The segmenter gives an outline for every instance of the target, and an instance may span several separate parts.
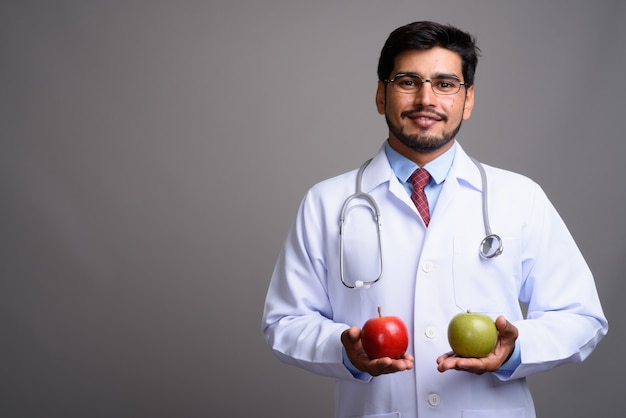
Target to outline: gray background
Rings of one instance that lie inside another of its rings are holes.
[[[541,417],[622,417],[624,332],[625,200],[622,165],[626,151],[623,135],[626,62],[626,3],[620,0],[522,1],[287,1],[0,1],[0,238],[0,417],[240,417],[254,415],[281,417],[322,417],[332,415],[332,381],[277,362],[259,334],[262,304],[274,261],[305,189],[320,180],[356,167],[379,148],[387,129],[374,104],[377,56],[390,30],[413,20],[431,19],[455,24],[477,35],[484,54],[478,66],[475,111],[459,137],[467,151],[483,161],[529,175],[541,183],[565,219],[594,272],[612,330],[594,354],[583,365],[567,366],[529,379]]]

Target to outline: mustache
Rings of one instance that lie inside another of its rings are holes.
[[[429,113],[434,115],[441,119],[443,121],[447,121],[448,117],[444,114],[437,112],[431,108],[427,108],[423,106],[419,106],[418,108],[414,109],[408,110],[401,112],[401,117],[409,117],[415,115],[413,114],[422,113]]]

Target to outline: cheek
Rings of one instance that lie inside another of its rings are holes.
[[[401,97],[400,98],[396,98],[392,100],[387,101],[385,109],[389,117],[390,116],[399,116],[401,112],[405,110],[414,108],[414,107],[411,101]]]
[[[455,121],[455,122],[466,119],[465,109],[463,105],[463,103],[451,103],[449,107],[446,108],[446,112],[448,116],[450,121]]]

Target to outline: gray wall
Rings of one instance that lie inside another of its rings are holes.
[[[477,35],[484,54],[478,65],[475,112],[459,136],[468,152],[485,162],[527,174],[543,185],[571,229],[592,268],[611,326],[610,334],[585,364],[564,367],[530,379],[540,417],[622,417],[622,346],[624,342],[625,192],[622,164],[626,151],[623,135],[625,84],[626,3],[620,0],[503,1],[288,1],[4,1],[0,2],[0,415],[4,417],[242,417],[253,411],[272,417],[321,417],[331,415],[332,381],[278,363],[260,337],[260,318],[264,295],[277,254],[304,190],[321,179],[354,168],[378,149],[387,132],[384,120],[374,108],[376,58],[386,37],[393,28],[413,20],[432,19],[458,25]]]

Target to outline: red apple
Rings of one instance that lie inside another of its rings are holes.
[[[455,354],[461,357],[468,357],[477,358],[484,357],[490,353],[494,349],[498,336],[498,332],[493,319],[486,315],[474,312],[467,311],[455,315],[450,322],[448,328],[448,339],[451,347]]]
[[[371,359],[375,359],[385,357],[396,359],[402,358],[408,346],[408,331],[406,326],[402,320],[396,316],[382,316],[381,309],[382,308],[378,307],[378,317],[372,318],[366,321],[362,328],[361,337],[363,348],[366,353]]]

